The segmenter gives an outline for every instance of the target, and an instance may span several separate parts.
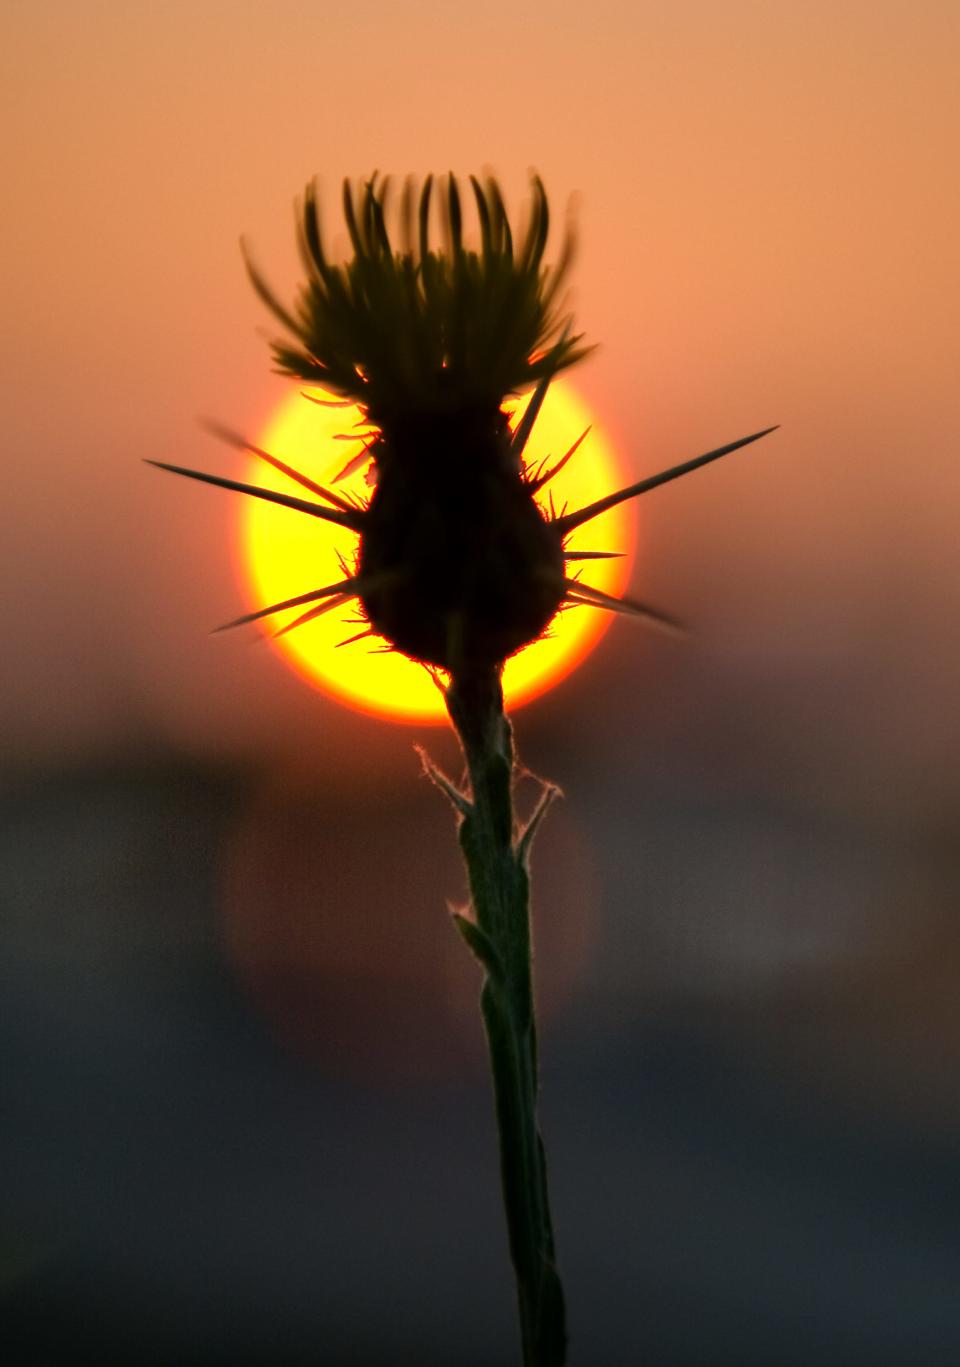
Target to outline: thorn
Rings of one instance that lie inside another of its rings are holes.
[[[778,429],[779,424],[768,428],[728,444],[643,480],[622,490],[607,496],[579,510],[555,519],[559,531],[563,535],[620,503],[682,476],[698,468],[753,442]]]
[[[592,426],[588,426],[559,461],[543,474],[541,464],[536,477],[530,481],[529,487],[533,493],[537,492],[540,488],[560,472],[575,453],[590,431]]]
[[[268,452],[252,443],[242,436],[215,420],[201,417],[200,424],[213,435],[236,449],[244,450],[256,455],[273,467],[334,506],[349,512],[349,507],[342,498],[307,477]]]
[[[363,514],[358,510],[323,507],[298,498],[260,487],[159,461],[148,460],[144,462],[159,469],[203,482],[221,488],[246,494],[329,521],[358,533],[363,529]]]
[[[534,424],[538,416],[552,380],[556,372],[556,367],[552,366],[538,383],[511,441],[511,452],[518,460],[522,455]],[[568,337],[571,325],[568,321],[559,340],[551,350],[550,359],[559,359]]]
[[[274,633],[274,640],[298,627],[348,602],[353,595],[341,594],[329,599],[324,603],[300,615],[293,621],[287,624]]]
[[[377,634],[373,629],[368,627],[352,636],[340,641],[336,644],[335,648],[340,648],[366,638],[373,636]]]
[[[535,466],[528,466],[524,465],[523,473],[523,477],[528,487],[535,485],[540,478],[546,465],[547,457],[543,457]]]
[[[349,578],[340,583],[302,594],[243,615],[214,629],[212,635],[250,623],[282,610],[300,606],[318,599],[344,593],[348,588],[354,593],[360,592],[359,581],[354,578]]]
[[[358,454],[351,458],[333,478],[333,483],[338,483],[360,470],[369,461],[373,458],[370,446],[366,446]]]
[[[537,417],[540,411],[552,378],[552,374],[548,372],[539,382],[532,395],[523,416],[514,433],[511,443],[512,454],[519,459],[522,455]]]
[[[623,558],[624,552],[591,551],[589,550],[577,551],[563,550],[565,560],[594,560],[616,558]]]
[[[301,389],[300,396],[319,406],[334,408],[340,408],[355,407],[354,401],[349,399],[339,400],[323,399],[315,396]]]
[[[670,615],[637,600],[626,598],[617,598],[584,584],[577,580],[569,579],[564,581],[567,591],[567,601],[600,608],[626,615],[641,617],[672,632],[682,633],[684,629],[683,625]]]

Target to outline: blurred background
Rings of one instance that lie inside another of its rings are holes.
[[[288,388],[269,368],[262,310],[245,280],[236,240],[244,232],[282,293],[297,280],[290,205],[315,172],[333,213],[342,176],[494,168],[518,209],[535,166],[559,210],[575,194],[582,246],[573,276],[578,322],[601,347],[577,377],[637,477],[777,421],[776,436],[641,501],[634,591],[695,624],[680,643],[619,621],[574,676],[515,716],[522,759],[565,789],[535,851],[545,1126],[578,1365],[949,1364],[960,1352],[958,1269],[960,746],[957,157],[960,14],[951,0],[504,4],[229,2],[143,4],[6,0],[0,37],[7,202],[2,233],[4,473],[0,824],[0,1260],[4,1362],[507,1365],[518,1357],[474,972],[445,915],[463,892],[450,813],[421,777],[414,741],[454,771],[457,754],[446,732],[376,721],[313,692],[269,650],[207,632],[240,609],[234,503],[145,470],[141,458],[238,471],[194,421],[201,411],[255,433]]]

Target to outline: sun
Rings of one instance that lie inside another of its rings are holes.
[[[355,602],[318,617],[277,638],[273,633],[297,615],[296,609],[265,620],[261,626],[285,661],[310,683],[357,710],[402,721],[440,723],[448,720],[443,698],[428,671],[367,634]],[[239,570],[251,611],[344,578],[342,559],[351,567],[357,542],[356,535],[256,498],[239,505]],[[557,511],[587,505],[622,485],[622,467],[611,439],[572,384],[562,377],[552,383],[525,450],[527,466],[562,456],[587,428],[591,429],[578,451],[538,497]],[[321,484],[331,484],[361,448],[354,429],[362,420],[357,408],[322,406],[295,392],[279,404],[257,439],[258,445]],[[515,709],[560,682],[584,659],[610,626],[610,613],[571,604],[557,614],[545,635],[506,661],[503,674],[505,703]],[[582,561],[581,581],[614,596],[622,592],[628,580],[634,544],[632,516],[621,504],[571,534],[567,549],[617,551],[619,558]],[[302,493],[288,478],[252,455],[241,478],[255,484],[288,493]],[[340,494],[367,498],[370,492],[364,471],[353,471],[333,485]],[[504,403],[512,422],[518,421],[528,399]]]

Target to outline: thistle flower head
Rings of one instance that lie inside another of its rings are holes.
[[[389,178],[373,177],[359,188],[345,180],[342,203],[353,254],[344,264],[331,264],[323,243],[315,184],[308,185],[297,218],[297,238],[306,275],[292,310],[283,305],[248,258],[248,266],[255,288],[291,336],[273,344],[278,369],[360,404],[375,424],[387,425],[408,413],[497,410],[505,396],[575,363],[587,352],[560,309],[558,294],[571,262],[574,239],[569,223],[559,257],[553,267],[543,264],[551,217],[541,178],[532,176],[529,221],[516,243],[497,180],[470,178],[479,233],[475,247],[465,243],[462,192],[452,173],[441,186],[428,176],[419,192],[408,177],[395,207]],[[440,250],[431,241],[431,220],[438,201],[444,241]],[[394,245],[388,223],[396,206],[400,248]]]
[[[577,451],[583,435],[549,469],[525,467],[524,448],[552,378],[587,354],[557,298],[574,248],[569,227],[557,263],[543,264],[551,219],[542,182],[534,175],[528,224],[515,238],[496,179],[470,179],[479,231],[475,246],[465,243],[461,191],[452,173],[437,192],[444,242],[440,251],[430,243],[434,180],[429,176],[418,194],[410,178],[403,185],[398,208],[400,250],[390,238],[390,180],[374,177],[358,188],[345,181],[342,207],[354,255],[343,264],[332,264],[324,251],[315,188],[309,185],[298,211],[298,241],[307,277],[291,310],[281,303],[247,258],[253,285],[289,335],[273,344],[278,369],[360,406],[368,423],[361,451],[347,468],[368,464],[372,494],[363,506],[321,486],[280,459],[221,428],[214,429],[230,443],[251,450],[311,494],[309,499],[167,464],[164,469],[266,500],[349,529],[360,537],[355,563],[340,580],[237,618],[232,627],[294,606],[306,609],[283,632],[356,598],[371,633],[413,659],[446,670],[455,679],[498,669],[508,657],[540,636],[563,603],[627,613],[670,627],[674,620],[641,602],[609,597],[568,572],[569,563],[604,555],[605,551],[569,550],[567,540],[576,529],[612,507],[752,443],[770,427],[661,472],[577,510],[547,514],[535,495]],[[508,395],[532,385],[534,390],[516,431],[511,431],[502,404]]]

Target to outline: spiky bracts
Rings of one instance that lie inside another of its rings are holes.
[[[354,256],[343,264],[331,264],[323,243],[315,184],[309,185],[298,209],[297,237],[306,277],[292,309],[281,303],[247,255],[253,285],[293,339],[277,341],[272,348],[280,370],[359,403],[377,426],[388,426],[406,413],[499,409],[504,397],[576,362],[587,352],[578,335],[563,335],[565,322],[557,296],[572,259],[573,237],[569,227],[556,265],[543,264],[550,226],[549,202],[539,177],[533,176],[529,222],[516,243],[497,180],[470,178],[477,219],[477,244],[465,242],[463,206],[458,182],[451,173],[437,195],[431,175],[420,190],[407,177],[397,207],[400,248],[391,240],[391,181],[374,177],[359,188],[345,180],[341,202]],[[434,204],[438,206],[445,242],[439,251],[430,240]]]

